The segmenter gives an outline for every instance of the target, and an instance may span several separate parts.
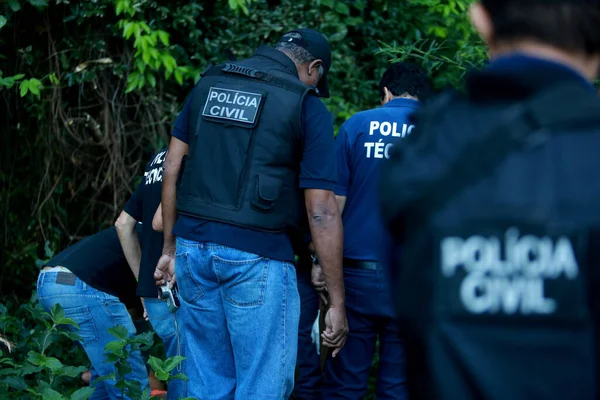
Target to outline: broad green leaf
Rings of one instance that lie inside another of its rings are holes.
[[[22,74],[18,74],[12,77],[12,79],[14,79],[16,81],[21,79],[26,75]]]
[[[29,389],[23,378],[20,377],[10,376],[0,380],[0,385],[6,385],[11,388],[13,388],[19,390],[25,390]]]
[[[28,0],[31,5],[38,7],[46,7],[48,4],[47,0]]]
[[[165,46],[169,46],[169,35],[167,32],[160,30],[156,32],[157,33],[160,40]]]
[[[59,80],[56,75],[57,74],[53,73],[48,76],[50,81],[53,85],[57,85],[59,84]]]
[[[84,367],[63,366],[63,368],[59,371],[57,371],[56,375],[61,375],[68,376],[72,378],[74,378],[80,376],[83,372],[87,371],[87,367],[85,367]]]
[[[20,85],[20,96],[23,97],[28,93],[29,89],[29,81],[27,80],[23,80]]]
[[[63,367],[63,364],[57,358],[51,357],[44,357],[46,358],[42,361],[41,365],[46,367],[52,370],[53,371],[55,371]]]
[[[180,69],[176,69],[174,72],[174,75],[177,82],[181,85],[183,84],[183,77],[182,73]]]
[[[170,374],[165,371],[154,371],[155,373],[156,378],[161,381],[167,381],[169,378]]]
[[[152,370],[156,372],[159,371],[164,371],[164,362],[160,359],[153,356],[150,356],[148,360],[148,364],[152,369]]]
[[[139,344],[145,346],[150,346],[153,344],[154,340],[154,333],[153,331],[149,331],[144,333],[143,333],[136,336],[132,339],[131,343],[134,344]],[[146,76],[146,80],[153,86],[155,85],[156,81],[153,74],[151,73],[147,73]],[[151,79],[155,80],[153,85]]]
[[[69,325],[79,329],[79,325],[73,320],[69,318],[63,318],[56,320],[55,323],[57,326],[60,325]]]
[[[32,374],[36,374],[43,370],[43,368],[42,367],[29,364],[23,366],[20,372],[21,375],[24,376]]]
[[[7,19],[4,16],[0,15],[0,29],[4,27],[7,23]]]
[[[118,338],[119,339],[124,340],[128,338],[128,332],[126,328],[122,325],[117,325],[117,326],[109,328],[108,331],[111,335]]]
[[[335,10],[339,13],[346,15],[350,15],[350,11],[349,7],[345,3],[341,1],[337,1],[335,4]]]
[[[136,23],[128,21],[130,22],[126,22],[124,28],[124,35],[126,39],[129,39],[134,32],[134,24]]]
[[[16,12],[20,10],[21,8],[21,6],[18,0],[10,0],[8,1],[10,8],[11,6],[12,11]]]
[[[65,318],[65,314],[63,309],[61,305],[58,303],[53,306],[51,310],[52,319],[56,324],[56,321]],[[33,81],[33,80],[34,79],[30,80]]]
[[[107,343],[104,349],[105,352],[110,352],[118,355],[122,354],[123,348],[125,347],[126,343],[123,341],[110,341],[112,342]]]
[[[116,379],[116,375],[114,372],[109,375],[97,377],[95,381],[115,381]]]
[[[86,400],[90,398],[93,393],[95,389],[96,388],[90,387],[84,387],[79,389],[72,393],[70,399],[73,400]]]
[[[175,357],[168,358],[164,363],[164,370],[168,372],[170,372],[177,366],[186,359],[186,357],[180,356],[173,356]]]
[[[69,331],[60,331],[60,334],[74,341],[78,341],[81,340],[81,336],[78,333]]]
[[[63,400],[64,398],[60,393],[50,388],[45,388],[42,392],[43,399],[46,400]]]
[[[143,61],[147,64],[150,64],[151,59],[151,55],[149,51],[143,51],[142,53],[142,57]]]
[[[116,7],[116,11],[115,11],[117,16],[119,16],[123,10],[124,9],[124,5],[122,1],[117,1]]]
[[[32,364],[38,366],[42,365],[43,362],[45,358],[42,354],[33,351],[29,351],[27,361]]]
[[[188,381],[188,377],[184,374],[180,373],[181,374],[177,374],[171,377],[170,380],[174,380],[176,379],[186,381]]]

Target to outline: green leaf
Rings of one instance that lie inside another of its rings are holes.
[[[119,339],[123,340],[128,339],[129,335],[127,329],[122,325],[118,325],[107,330],[113,336]]]
[[[167,381],[169,378],[170,374],[164,371],[154,371],[155,373],[156,378],[161,381]]]
[[[51,308],[51,312],[52,320],[55,324],[57,320],[59,320],[65,318],[65,314],[63,309],[61,305],[58,303]],[[34,79],[30,80],[33,81],[33,80]]]
[[[27,384],[26,384],[24,379],[20,377],[10,376],[4,379],[0,380],[0,385],[6,385],[11,388],[13,388],[19,390],[27,390],[28,388]]]
[[[74,341],[78,341],[82,339],[80,335],[78,333],[69,331],[60,331],[60,334]]]
[[[180,69],[176,69],[174,72],[174,75],[177,82],[181,85],[183,84],[183,78],[182,73]]]
[[[115,363],[119,361],[120,359],[118,355],[110,353],[104,355],[105,357],[106,362],[114,364]]]
[[[175,356],[170,358],[169,358],[165,361],[164,366],[164,370],[168,372],[170,372],[182,362],[186,359],[186,357],[180,356]]]
[[[21,8],[21,6],[18,0],[10,0],[8,1],[10,8],[11,6],[12,11],[16,12],[20,10]]]
[[[23,80],[20,85],[20,96],[23,97],[28,93],[29,89],[29,80]]]
[[[60,325],[69,325],[74,327],[77,329],[79,329],[79,325],[73,320],[69,318],[61,318],[57,320],[56,319],[55,323],[57,326]]]
[[[26,76],[23,74],[18,74],[12,77],[12,79],[15,79],[13,80],[17,81],[23,78],[24,77]]]
[[[57,371],[56,375],[63,376],[67,376],[73,378],[80,376],[83,372],[87,371],[87,367],[85,367],[84,367],[63,366],[63,368],[59,371]]]
[[[123,348],[125,347],[126,343],[123,341],[112,341],[108,343],[107,343],[104,349],[105,352],[108,352],[113,353],[118,355],[122,354]]]
[[[38,7],[45,7],[48,5],[47,0],[28,0],[31,5]]]
[[[188,381],[188,377],[184,374],[180,373],[181,374],[177,374],[169,378],[169,380],[173,380],[177,379],[179,380]]]
[[[153,331],[149,331],[144,333],[143,333],[136,336],[132,339],[131,343],[134,344],[139,344],[145,346],[150,346],[153,344],[154,340],[154,333]],[[153,86],[155,85],[156,81],[154,75],[150,73],[146,73],[146,80]],[[151,79],[155,81],[153,85]]]
[[[24,376],[32,374],[36,374],[42,371],[43,369],[42,367],[29,364],[30,365],[27,365],[23,366],[20,372],[22,377],[23,376]]]
[[[114,381],[116,380],[116,376],[114,372],[109,375],[101,376],[95,379],[97,380],[94,381],[101,381],[99,382],[106,381]]]
[[[43,399],[46,400],[64,400],[64,397],[58,392],[50,388],[45,388],[42,392]]]
[[[63,364],[57,358],[51,357],[44,357],[46,358],[42,361],[41,365],[46,367],[52,370],[53,372],[58,370],[62,368]]]
[[[93,393],[95,389],[96,388],[90,387],[84,387],[77,390],[72,394],[71,395],[70,399],[73,400],[86,400],[90,398]]]
[[[150,356],[147,363],[151,367],[153,371],[157,372],[158,371],[164,371],[164,362],[160,359],[153,356]]]
[[[4,27],[7,23],[7,19],[2,15],[0,15],[0,29]]]
[[[157,32],[159,39],[165,46],[169,46],[169,34],[166,32],[161,30],[157,31]]]
[[[45,357],[39,353],[33,351],[29,351],[27,361],[32,364],[37,366],[41,366],[43,362]]]
[[[56,75],[55,73],[51,73],[48,77],[52,85],[57,85],[59,84],[59,80]]]
[[[133,22],[126,22],[124,28],[124,37],[127,39],[129,39],[134,32],[134,28],[135,23]]]
[[[350,10],[348,6],[344,2],[340,1],[337,1],[335,4],[335,9],[338,13],[346,15],[348,15],[350,14]]]
[[[119,16],[124,9],[125,6],[123,2],[122,1],[118,1],[116,5],[116,15]]]

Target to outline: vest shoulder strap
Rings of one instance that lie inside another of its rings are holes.
[[[308,92],[317,90],[317,89],[304,84],[297,79],[283,75],[275,75],[264,72],[258,69],[244,66],[232,63],[224,63],[216,66],[205,72],[205,76],[231,74],[259,80],[268,84],[282,88],[298,94],[303,95]]]

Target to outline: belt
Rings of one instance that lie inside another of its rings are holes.
[[[44,266],[41,271],[42,273],[51,272],[63,272],[72,273],[71,271],[64,267],[60,266],[53,267],[51,266]]]
[[[359,260],[344,258],[343,261],[343,267],[346,268],[360,269],[371,270],[378,270],[382,267],[380,267],[380,263],[373,261],[367,261]]]

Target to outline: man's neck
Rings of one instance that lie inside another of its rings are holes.
[[[529,41],[522,41],[517,43],[506,43],[500,44],[490,49],[491,58],[493,59],[510,54],[519,53],[533,57],[555,62],[568,66],[578,72],[590,81],[596,79],[600,65],[600,56],[586,56],[581,54],[568,52],[549,46]]]

